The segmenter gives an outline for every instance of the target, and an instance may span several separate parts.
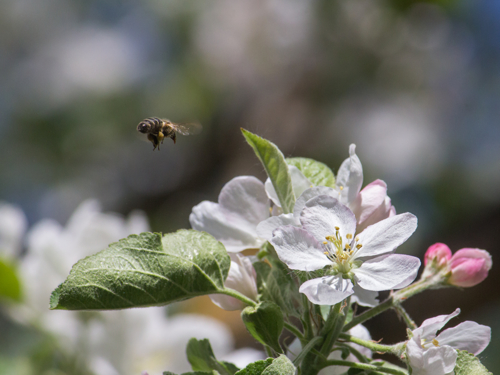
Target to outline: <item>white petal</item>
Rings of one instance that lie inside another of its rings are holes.
[[[354,269],[354,273],[358,284],[361,288],[374,291],[380,291],[393,289],[395,285],[400,285],[403,280],[407,280],[409,275],[414,274],[416,277],[416,273],[420,265],[420,260],[413,256],[398,254],[389,254],[373,258],[363,262],[360,268]]]
[[[251,176],[241,176],[233,179],[226,184],[221,190],[218,201],[220,205],[230,212],[239,216],[249,223],[255,226],[263,220],[269,217],[269,202],[262,182],[256,178]]]
[[[300,227],[300,221],[295,218],[293,214],[283,214],[278,216],[274,216],[267,219],[258,224],[256,229],[257,231],[257,235],[265,240],[270,241],[272,237],[273,231],[282,226],[290,225]]]
[[[363,180],[363,172],[361,163],[355,152],[355,144],[350,144],[349,151],[350,156],[342,164],[338,171],[336,182],[337,187],[342,187],[340,200],[342,204],[348,205],[355,200],[361,188]]]
[[[424,351],[423,358],[424,365],[423,368],[424,372],[420,372],[420,374],[432,375],[442,375],[449,374],[455,368],[457,356],[457,352],[452,348],[448,346],[442,347],[434,347]],[[417,371],[416,374],[419,374]]]
[[[255,227],[237,215],[226,210],[220,205],[212,202],[204,201],[194,207],[189,217],[192,228],[209,233],[224,244],[228,252],[238,252],[250,248],[258,248],[264,242],[257,235]]]
[[[378,255],[391,252],[407,240],[415,230],[417,226],[417,218],[413,215],[409,213],[402,214],[390,217],[366,228],[363,232],[358,235],[358,242],[364,246],[357,252],[356,257],[361,257]]]
[[[288,167],[291,178],[293,191],[294,191],[295,197],[299,197],[305,190],[310,188],[314,186],[312,184],[305,176],[297,167],[289,165]]]
[[[22,240],[28,225],[27,219],[23,211],[17,206],[6,203],[0,202],[0,253],[6,254],[10,256],[17,256],[21,250]]]
[[[337,198],[339,193],[334,189],[328,187],[322,186],[315,186],[304,191],[297,199],[294,208],[294,217],[299,218],[301,212],[305,205],[307,201],[317,196],[322,195],[328,195]]]
[[[482,352],[488,345],[491,339],[491,328],[472,321],[466,321],[454,327],[447,329],[437,336],[437,339],[440,345],[447,345],[457,349],[464,350],[476,355]]]
[[[256,230],[257,224],[269,217],[269,202],[262,183],[256,177],[242,176],[233,179],[224,186],[219,196],[219,204],[206,201],[202,202],[193,208],[190,218],[191,225],[194,229],[208,232],[224,244],[228,252],[237,252],[249,248],[258,248],[264,241],[258,237]]]
[[[274,247],[279,258],[292,269],[307,271],[312,271],[320,269],[333,263],[325,256],[323,247],[313,236],[303,229],[292,226],[286,226],[275,230],[271,242]]]
[[[364,187],[359,193],[356,198],[349,206],[356,216],[359,222],[363,222],[367,220],[370,215],[383,203],[387,194],[387,186],[385,182],[381,180],[376,180]]]
[[[378,305],[379,301],[377,299],[379,293],[376,291],[372,291],[366,290],[362,288],[357,285],[353,286],[354,294],[351,298],[351,302],[355,302],[359,305],[369,307],[373,307],[377,305]]]
[[[300,220],[304,228],[310,233],[319,241],[324,241],[326,236],[334,235],[336,232],[336,227],[340,228],[340,235],[345,239],[348,233],[354,236],[356,225],[356,219],[351,210],[344,205],[338,202],[338,200],[330,196],[321,195],[307,201],[301,215]]]
[[[304,293],[312,303],[319,305],[333,305],[343,300],[353,294],[353,286],[351,281],[337,276],[327,276],[310,280],[309,280],[302,284],[299,289],[299,292]]]
[[[273,185],[270,179],[268,177],[267,180],[265,182],[265,190],[268,197],[273,202],[275,206],[280,207],[281,207],[281,204],[278,197]]]
[[[257,296],[256,273],[249,258],[235,254],[232,259],[228,276],[224,284],[227,287],[233,289],[254,300],[256,300]],[[210,295],[211,300],[222,309],[230,311],[243,309],[246,305],[237,299],[226,295],[219,294]]]
[[[413,330],[413,334],[423,339],[431,340],[436,337],[436,332],[446,325],[447,322],[454,317],[460,314],[460,310],[458,307],[454,312],[448,315],[442,315],[427,319],[420,325],[417,329]]]

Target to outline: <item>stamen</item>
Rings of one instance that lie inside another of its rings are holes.
[[[337,226],[335,227],[336,231],[339,231],[340,228]]]
[[[351,240],[353,236],[352,235],[352,234],[348,234],[347,233],[346,238],[350,240],[350,238]]]
[[[357,244],[356,247],[358,250],[363,246],[361,244]]]
[[[345,188],[343,186],[339,186],[339,190],[343,191],[342,190]]]
[[[432,342],[434,346],[439,347],[439,343],[437,339],[433,339]]]

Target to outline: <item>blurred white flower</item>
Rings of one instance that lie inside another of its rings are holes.
[[[0,202],[0,254],[5,256],[12,257],[20,255],[23,237],[27,228],[27,220],[23,211],[18,207],[14,205],[2,202]]]

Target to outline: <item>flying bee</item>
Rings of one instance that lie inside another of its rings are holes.
[[[175,145],[176,141],[176,133],[183,135],[192,135],[197,134],[201,131],[202,127],[199,123],[174,123],[169,120],[153,117],[145,119],[138,124],[137,129],[140,133],[147,134],[147,139],[152,142],[154,151],[157,147],[159,151],[159,144],[162,143],[165,138],[171,138]]]

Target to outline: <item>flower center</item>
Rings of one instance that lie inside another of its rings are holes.
[[[432,346],[431,345],[431,344],[435,346],[435,347],[439,347],[439,343],[437,339],[433,339],[429,341],[428,339],[421,339],[421,346],[423,349],[427,349]]]
[[[352,241],[353,235],[349,233],[345,235],[345,240],[340,234],[340,227],[335,227],[336,231],[334,235],[325,236],[326,241],[323,242],[326,249],[324,252],[328,259],[334,263],[333,268],[340,273],[347,274],[350,272],[353,266],[352,261],[353,255],[363,246],[358,241],[358,237],[356,237],[353,245]]]

